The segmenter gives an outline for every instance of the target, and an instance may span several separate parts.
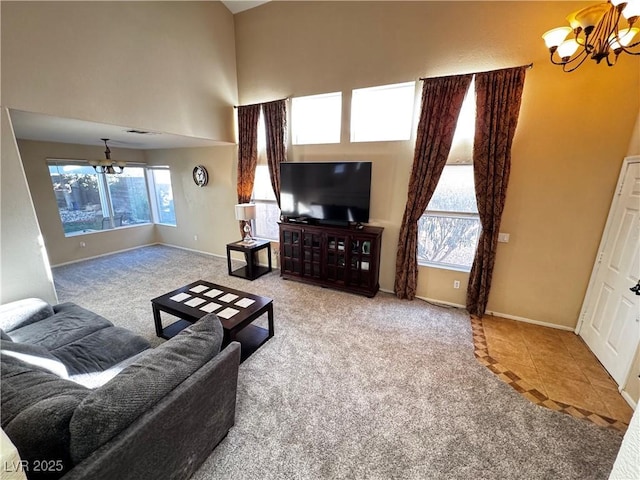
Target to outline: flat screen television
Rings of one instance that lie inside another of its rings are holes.
[[[290,221],[300,221],[323,224],[346,225],[350,223],[365,223],[369,221],[371,177],[371,162],[293,162],[280,164],[281,200],[281,214]]]

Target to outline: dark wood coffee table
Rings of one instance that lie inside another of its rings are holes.
[[[241,360],[242,362],[270,338],[274,336],[273,305],[273,299],[233,289],[201,280],[155,298],[151,300],[156,333],[161,338],[169,339],[208,313],[216,313],[220,319],[224,330],[223,348],[232,341],[237,341],[242,345]],[[162,327],[161,310],[180,319],[166,327]],[[268,330],[251,323],[264,314],[268,314]]]

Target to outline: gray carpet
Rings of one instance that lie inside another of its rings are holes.
[[[401,301],[384,292],[371,299],[280,279],[277,271],[252,282],[226,275],[226,260],[162,246],[152,246],[53,269],[60,301],[74,301],[156,342],[149,299],[199,279],[274,298],[276,336],[240,366],[236,425],[195,475],[194,479],[607,479],[623,436],[619,433],[533,405],[495,377],[474,359],[469,318],[465,311],[437,307],[421,301]]]

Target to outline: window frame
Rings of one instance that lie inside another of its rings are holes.
[[[133,168],[139,168],[142,170],[146,193],[146,198],[150,211],[150,217],[148,222],[144,222],[124,225],[116,225],[112,194],[110,190],[106,173],[102,172],[97,172],[93,166],[86,160],[55,158],[47,158],[46,163],[51,189],[55,197],[55,188],[52,179],[50,167],[62,168],[66,166],[87,167],[93,169],[91,176],[95,174],[100,205],[100,209],[103,219],[109,218],[109,228],[97,230],[83,230],[68,232],[65,231],[65,224],[63,220],[56,199],[56,208],[60,222],[65,238],[101,233],[121,229],[132,228],[149,225],[153,224],[152,202],[151,201],[148,182],[147,165],[138,163],[128,163],[126,167]]]
[[[290,132],[291,144],[292,146],[315,145],[333,145],[341,143],[342,131],[342,116],[344,96],[342,91],[337,91],[335,92],[331,92],[293,97],[291,99],[291,121]],[[299,123],[299,117],[296,119],[296,103],[302,99],[317,98],[315,99],[326,98],[334,98],[337,97],[339,101],[339,107],[336,120],[337,122],[337,139],[329,141],[324,140],[318,141],[299,141],[297,137],[303,136],[297,129],[296,124]]]
[[[416,81],[403,82],[359,88],[351,90],[350,108],[349,137],[350,143],[398,142],[411,140],[414,132],[416,112],[417,85]],[[364,131],[362,125],[359,129],[354,123],[359,116],[354,114],[356,107],[354,100],[357,96],[357,92],[380,92],[403,88],[411,91],[410,111],[407,115],[408,126],[402,137],[392,138],[375,138],[357,139],[356,136],[364,136]]]
[[[177,227],[177,216],[175,210],[175,200],[173,196],[173,183],[171,177],[171,170],[169,166],[146,166],[147,188],[147,192],[150,199],[150,204],[152,216],[152,220],[154,224],[172,227]],[[170,178],[170,185],[172,193],[172,197],[174,208],[174,219],[175,223],[170,223],[162,222],[160,217],[158,201],[156,189],[156,182],[153,173],[154,170],[165,170],[169,172]]]
[[[474,257],[477,250],[478,243],[482,228],[479,213],[477,210],[477,200],[475,196],[475,185],[474,188],[474,197],[476,208],[476,212],[468,212],[453,210],[437,210],[426,208],[418,221],[418,224],[426,217],[446,218],[472,220],[477,220],[479,229],[474,251]],[[443,269],[469,273],[471,270],[473,262],[469,266],[438,261],[433,261],[427,260],[418,255],[417,261],[419,266]],[[462,164],[454,163],[447,163],[444,168],[450,167],[469,166],[473,164],[466,163]],[[420,232],[419,224],[418,226],[418,232]]]

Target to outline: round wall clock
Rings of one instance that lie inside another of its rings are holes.
[[[196,185],[200,187],[206,186],[208,182],[208,173],[205,167],[201,165],[197,165],[193,170],[193,179]]]

